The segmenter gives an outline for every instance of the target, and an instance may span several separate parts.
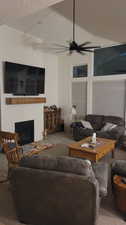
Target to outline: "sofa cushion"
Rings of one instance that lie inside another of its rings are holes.
[[[95,131],[100,130],[104,125],[104,116],[102,115],[89,114],[86,116],[86,120],[90,122]]]
[[[117,124],[115,124],[107,122],[102,128],[101,131],[109,131],[115,128],[116,126],[117,128]]]
[[[81,121],[77,121],[75,122],[71,122],[73,123],[69,126],[72,128],[81,127],[83,127],[83,123],[82,125]]]
[[[84,128],[93,129],[93,128],[90,122],[89,121],[81,120],[81,122]]]
[[[62,156],[60,157],[55,157],[47,155],[45,156],[39,155],[34,156],[29,158],[29,157],[22,158],[22,159],[20,162],[20,166],[25,167],[33,168],[35,169],[52,170],[66,172],[82,175],[88,176],[91,177],[95,177],[91,164],[89,160],[85,160],[69,157]]]
[[[124,126],[124,122],[123,118],[116,116],[104,116],[104,123],[108,123],[106,122],[117,124],[119,126]]]

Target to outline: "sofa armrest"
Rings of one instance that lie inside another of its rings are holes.
[[[73,122],[70,126],[71,128],[82,127],[83,127],[82,123],[78,121],[79,122]]]
[[[100,162],[93,164],[92,167],[95,174],[95,176],[98,181],[99,185],[100,197],[105,197],[107,195],[108,179],[108,165],[107,163],[103,163]]]
[[[124,133],[125,129],[123,126],[118,126],[112,129],[113,130],[108,131],[109,135],[114,139],[118,140]]]
[[[74,140],[79,141],[86,137],[91,136],[92,136],[92,135],[94,131],[91,129],[79,127],[75,127],[74,129],[73,127],[73,136]]]
[[[104,138],[113,139],[118,141],[123,134],[124,134],[125,128],[122,126],[118,126],[109,131],[97,131],[96,134],[98,137]]]

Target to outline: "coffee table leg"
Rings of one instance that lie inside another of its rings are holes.
[[[69,156],[71,156],[71,150],[69,148]]]
[[[112,149],[112,158],[116,157],[115,156],[115,151],[116,150]]]

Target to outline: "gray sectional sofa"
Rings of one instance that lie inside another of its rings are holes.
[[[108,173],[108,166],[103,163],[99,163],[91,165],[90,161],[69,157],[57,157],[37,155],[30,158],[26,158],[22,159],[18,168],[14,168],[11,170],[10,179],[11,189],[13,196],[14,201],[16,208],[18,219],[22,222],[32,225],[77,225],[96,225],[99,208],[100,199],[107,195]]]
[[[120,138],[121,137],[124,135],[125,128],[124,126],[125,122],[124,122],[123,118],[115,116],[106,116],[102,115],[88,114],[87,116],[86,114],[85,120],[90,122],[91,126],[92,124],[93,129],[91,129],[83,127],[82,123],[78,121],[79,122],[73,122],[71,126],[73,130],[73,136],[74,140],[78,141],[86,137],[91,136],[92,136],[93,132],[96,132],[97,137],[99,137],[111,139],[117,140],[117,144],[119,144]],[[111,130],[106,131],[102,131],[103,126],[107,123],[112,123],[117,125],[116,127]]]

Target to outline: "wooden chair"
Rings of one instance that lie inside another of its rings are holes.
[[[15,147],[19,146],[18,145],[19,138],[17,133],[8,132],[4,131],[0,131],[0,143],[2,144],[3,150],[5,153],[9,150],[9,144],[13,143],[14,144],[15,144],[14,148]]]
[[[22,148],[18,147],[15,147],[15,148],[6,152],[6,156],[8,161],[8,173],[10,169],[14,167],[18,167],[19,163],[19,161],[20,161],[22,157],[24,157],[23,153]]]
[[[23,152],[22,147],[18,146],[16,147],[11,150],[9,150],[5,152],[7,160],[8,160],[8,174],[6,178],[4,180],[0,181],[0,183],[3,183],[8,181],[10,176],[9,177],[11,169],[15,167],[18,167],[19,166],[19,162],[23,156]],[[4,145],[5,149],[7,149],[9,148],[5,146],[9,144],[5,143]]]

